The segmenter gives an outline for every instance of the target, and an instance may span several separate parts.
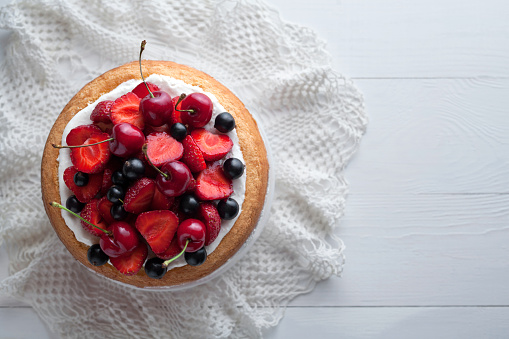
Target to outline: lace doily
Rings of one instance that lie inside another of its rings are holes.
[[[16,2],[0,10],[0,28],[11,31],[0,73],[4,84],[0,96],[0,157],[0,240],[7,249],[10,258],[9,277],[0,283],[0,290],[31,305],[52,331],[64,337],[111,338],[144,337],[259,337],[264,328],[275,326],[283,316],[285,306],[295,296],[312,290],[317,282],[341,272],[343,263],[342,242],[333,233],[343,212],[347,187],[341,172],[357,148],[366,124],[362,98],[351,82],[333,70],[323,42],[309,29],[282,21],[275,10],[260,1],[215,1],[191,0],[126,2],[117,0],[101,1],[25,1]],[[86,83],[110,68],[137,59],[139,43],[143,38],[149,42],[143,58],[172,60],[205,71],[233,90],[258,117],[268,137],[276,163],[276,190],[270,220],[256,243],[245,257],[219,278],[190,290],[167,293],[144,291],[124,287],[89,272],[68,253],[53,231],[42,206],[40,188],[40,163],[45,140],[55,119],[68,100]]]

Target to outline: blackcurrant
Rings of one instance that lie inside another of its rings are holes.
[[[236,217],[239,211],[239,206],[237,202],[232,198],[227,198],[227,199],[219,201],[217,208],[219,214],[222,219],[226,220],[230,220]]]
[[[79,172],[80,171],[76,172],[73,178],[74,183],[79,187],[82,187],[87,185],[89,180],[89,176],[87,173]]]
[[[194,195],[190,194],[186,194],[181,197],[180,203],[180,207],[181,211],[187,214],[191,214],[195,213],[198,209],[200,204],[198,200]]]
[[[216,116],[214,127],[219,131],[223,133],[226,133],[232,131],[235,127],[235,121],[233,117],[230,113],[226,112],[223,112]]]
[[[124,186],[128,183],[127,179],[122,172],[123,171],[114,171],[111,178],[114,185]]]
[[[123,199],[125,195],[125,191],[124,190],[121,186],[116,185],[112,185],[108,190],[106,195],[108,200],[114,204],[118,202],[122,199]]]
[[[175,139],[178,141],[180,141],[184,139],[187,135],[187,129],[185,125],[181,123],[176,123],[172,125],[170,129],[170,135]]]
[[[124,162],[123,169],[123,173],[126,178],[130,180],[135,180],[143,176],[145,171],[145,166],[142,160],[141,160],[137,158],[130,158]]]
[[[113,218],[114,219],[118,221],[123,220],[130,214],[124,209],[123,204],[119,203],[116,203],[115,205],[114,203],[110,209],[110,213]]]
[[[223,169],[225,174],[232,179],[236,179],[240,177],[241,177],[244,172],[244,165],[239,159],[235,158],[228,158],[223,164]]]
[[[185,252],[184,256],[187,263],[192,266],[198,266],[204,263],[207,257],[207,253],[204,247],[203,247],[197,251],[193,252]]]
[[[66,201],[66,208],[67,208],[73,212],[76,213],[80,213],[81,211],[85,206],[85,204],[80,202],[76,197],[75,195],[71,195]]]
[[[87,254],[88,261],[93,265],[96,266],[101,266],[108,262],[109,258],[102,250],[99,244],[94,244],[88,249]]]
[[[163,265],[164,261],[164,260],[157,257],[153,257],[153,258],[147,260],[144,267],[145,273],[151,278],[157,279],[161,279],[166,273],[167,272],[167,268]]]

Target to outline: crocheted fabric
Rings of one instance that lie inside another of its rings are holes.
[[[318,281],[340,274],[343,263],[343,243],[333,233],[343,212],[347,187],[341,172],[357,148],[366,125],[362,97],[349,81],[331,68],[331,61],[323,42],[309,29],[282,21],[275,10],[260,1],[153,0],[149,1],[28,1],[18,1],[0,10],[0,28],[10,30],[10,35],[0,72],[3,84],[0,94],[0,147],[0,241],[7,249],[10,260],[10,276],[0,283],[0,290],[31,305],[52,331],[64,337],[111,338],[142,337],[146,338],[259,337],[264,329],[278,324],[288,302],[298,295],[312,290]],[[276,171],[275,195],[270,218],[260,237],[246,256],[218,279],[189,290],[167,293],[144,291],[123,286],[89,272],[68,253],[55,234],[44,212],[40,194],[40,161],[45,140],[56,117],[67,102],[83,85],[107,70],[138,58],[140,40],[149,42],[143,58],[169,60],[189,65],[208,73],[234,91],[258,118],[265,131],[272,149]]]

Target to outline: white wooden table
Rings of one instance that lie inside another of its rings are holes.
[[[353,79],[364,95],[370,123],[360,149],[345,173],[351,187],[345,217],[337,232],[347,244],[347,263],[342,278],[333,278],[320,284],[314,291],[291,302],[280,325],[265,334],[269,338],[509,338],[509,112],[509,4],[501,0],[429,0],[425,2],[363,0],[270,0],[284,19],[311,27],[327,42],[337,70]],[[0,297],[0,338],[53,338],[52,334],[38,318],[31,308],[10,298]],[[0,248],[0,279],[6,277],[7,261],[5,251]]]

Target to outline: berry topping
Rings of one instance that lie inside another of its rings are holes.
[[[94,125],[90,124],[91,125],[81,125],[74,128],[67,134],[66,141],[67,145],[71,146],[75,146],[84,144],[87,139],[94,133],[100,133],[102,132],[100,128]]]
[[[120,256],[125,253],[129,252],[136,248],[140,242],[138,234],[134,228],[129,224],[125,222],[121,221],[117,221],[112,223],[107,230],[109,234],[104,233],[101,235],[100,242],[101,249],[111,258]]]
[[[115,186],[111,186],[107,192],[106,196],[109,201],[113,203],[117,203],[123,199],[126,193],[122,186],[113,185]]]
[[[144,177],[136,181],[133,185],[129,187],[126,193],[124,201],[124,209],[128,212],[136,214],[139,214],[146,211],[150,208],[156,188],[155,180]]]
[[[206,163],[203,154],[192,137],[189,135],[184,138],[182,142],[184,153],[182,158],[182,162],[186,164],[192,172],[200,172],[206,168]]]
[[[231,149],[233,147],[233,143],[229,136],[224,134],[213,134],[205,129],[201,128],[192,131],[191,134],[192,137],[203,154],[204,159],[207,161],[214,161],[222,159]]]
[[[198,266],[204,263],[207,257],[206,249],[204,247],[194,252],[185,252],[184,256],[187,263],[192,266]]]
[[[244,165],[239,159],[235,158],[228,158],[223,164],[223,168],[224,172],[228,177],[232,179],[236,179],[242,176],[244,172]]]
[[[123,171],[116,171],[112,173],[111,179],[112,183],[116,185],[125,186],[128,182],[127,178],[126,178],[122,172]]]
[[[97,205],[98,210],[102,218],[107,225],[111,224],[111,223],[115,222],[115,220],[112,215],[111,212],[111,208],[114,204],[108,200],[106,196],[103,196],[98,200]]]
[[[179,254],[182,250],[178,244],[178,239],[176,235],[177,234],[175,234],[167,250],[161,253],[155,253],[155,255],[159,258],[164,259],[166,260],[174,257]]]
[[[138,96],[141,99],[145,98],[148,94],[149,96],[149,92],[146,87],[144,82],[142,82],[133,89],[132,92]],[[148,82],[146,83],[151,92],[159,91],[160,90],[159,87],[154,84]]]
[[[67,187],[73,192],[76,197],[80,202],[85,203],[89,202],[101,189],[103,173],[91,174],[89,176],[88,183],[84,186],[80,187],[75,184],[74,179],[75,174],[79,172],[75,167],[71,166],[64,170],[63,179]]]
[[[192,93],[186,96],[182,95],[179,97],[182,98],[181,105],[180,109],[182,122],[196,128],[202,127],[206,125],[210,120],[212,116],[213,106],[212,102],[208,96],[202,93]]]
[[[145,136],[142,130],[135,126],[125,122],[114,125],[111,136],[113,139],[109,144],[109,148],[111,153],[119,157],[126,157],[135,153],[139,152],[141,148],[145,142]]]
[[[226,112],[223,112],[216,116],[214,127],[220,132],[225,133],[232,131],[235,127],[235,121],[233,117],[230,113]]]
[[[102,217],[99,211],[98,206],[98,199],[93,199],[87,203],[79,215],[84,219],[90,222],[88,223],[82,220],[81,219],[81,224],[83,228],[93,235],[100,237],[105,233],[101,229],[105,229],[107,228],[107,224]],[[93,224],[101,228],[99,229],[90,225],[89,223]]]
[[[106,133],[98,132],[94,132],[80,145],[81,147],[71,148],[71,160],[76,169],[85,173],[97,173],[103,170],[111,155],[107,141],[111,137]],[[71,146],[78,146],[76,145],[68,145]]]
[[[217,206],[217,208],[219,215],[222,219],[229,220],[234,219],[237,215],[239,211],[239,206],[237,202],[237,201],[232,198],[228,198],[220,201]]]
[[[66,208],[70,210],[75,213],[80,213],[85,206],[85,203],[80,202],[76,197],[75,195],[71,195],[66,201]]]
[[[146,124],[157,127],[161,126],[167,122],[171,121],[171,116],[173,112],[174,108],[173,109],[172,99],[169,94],[163,91],[156,91],[145,97],[141,100],[139,108],[142,113],[144,119]]]
[[[172,104],[174,108],[174,109],[169,122],[171,124],[179,123],[183,124],[183,122],[181,116],[181,101],[179,96],[177,96],[172,99]]]
[[[177,216],[173,212],[166,210],[156,210],[142,213],[136,218],[135,226],[150,246],[154,253],[163,253],[168,249],[179,225]]]
[[[168,134],[164,132],[156,132],[158,133],[153,133],[147,136],[147,154],[151,162],[157,167],[161,166],[169,161],[178,160],[182,157],[183,153],[183,148],[182,144],[173,138]]]
[[[169,197],[165,195],[156,187],[154,191],[154,193],[150,207],[150,210],[169,210],[172,206],[174,201],[174,197]]]
[[[92,112],[90,116],[90,119],[95,123],[100,123],[98,122],[107,123],[111,123],[110,115],[111,111],[111,107],[113,103],[114,102],[110,100],[106,100],[98,103]]]
[[[110,258],[111,264],[121,273],[125,275],[134,275],[138,273],[143,265],[147,257],[148,253],[147,245],[140,241],[139,245],[132,250],[120,256]]]
[[[181,211],[186,214],[193,214],[198,211],[200,205],[199,201],[194,195],[190,194],[186,194],[181,197],[179,206]]]
[[[206,231],[205,246],[210,245],[217,237],[221,228],[221,219],[219,215],[218,211],[215,206],[211,203],[202,203],[199,207],[199,212],[200,218],[204,223],[206,227]]]
[[[135,180],[142,177],[145,171],[145,166],[142,160],[141,160],[137,158],[130,158],[124,162],[122,172],[125,177],[129,180]]]
[[[109,258],[101,249],[99,244],[95,244],[91,246],[90,246],[87,252],[87,258],[90,263],[95,266],[101,266],[107,263],[109,259]]]
[[[123,204],[114,204],[111,206],[110,213],[114,220],[120,221],[126,219],[129,214],[127,211],[125,211]]]
[[[107,166],[104,170],[103,173],[101,187],[100,191],[100,195],[105,195],[110,187],[113,185],[112,178],[112,169]]]
[[[81,187],[88,185],[89,177],[87,173],[83,173],[78,171],[74,175],[73,180],[76,185],[76,186]]]
[[[187,129],[185,125],[177,122],[172,124],[170,130],[170,135],[175,139],[178,141],[181,141],[186,137],[187,133]]]
[[[150,278],[157,279],[161,279],[165,274],[167,270],[167,268],[164,264],[164,260],[160,258],[156,257],[154,257],[150,259],[145,263],[144,269],[146,273]]]
[[[194,219],[186,219],[179,225],[177,231],[178,243],[181,249],[185,247],[187,242],[189,242],[185,251],[187,252],[194,252],[202,248],[205,242],[206,232],[206,228],[204,224],[200,220]]]
[[[129,123],[143,130],[144,126],[144,121],[143,116],[139,110],[139,106],[141,99],[135,94],[129,91],[128,93],[116,99],[113,103],[111,107],[111,120],[115,125],[124,122]]]
[[[209,200],[224,199],[228,197],[233,193],[232,182],[224,173],[219,162],[216,162],[211,164],[203,171],[199,174],[196,180],[196,186],[195,193],[198,198],[202,200]]]
[[[164,164],[161,169],[161,173],[156,177],[156,183],[159,190],[164,194],[169,197],[175,197],[183,194],[188,188],[189,184],[193,178],[191,172],[187,166],[183,163],[179,161],[172,161]]]

